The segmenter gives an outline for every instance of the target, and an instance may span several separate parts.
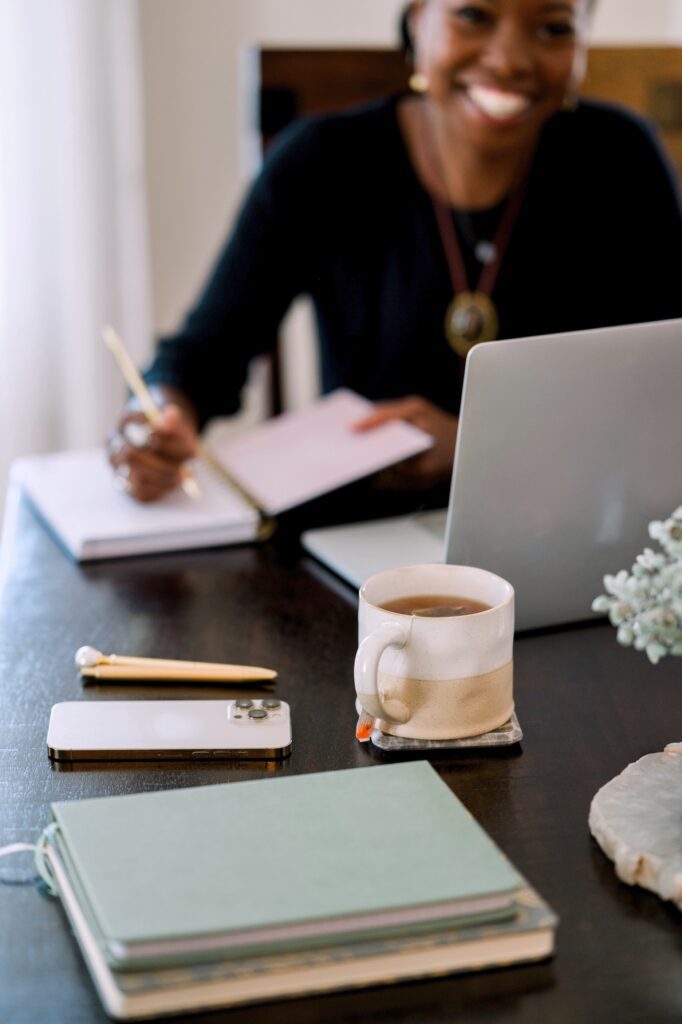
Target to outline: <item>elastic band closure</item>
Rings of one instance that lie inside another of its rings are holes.
[[[48,894],[54,897],[58,896],[58,890],[54,876],[45,856],[46,846],[51,842],[57,827],[56,822],[53,822],[43,830],[36,844],[19,842],[6,845],[0,848],[0,858],[8,857],[16,854],[29,852],[34,854],[33,861],[37,874],[18,873],[12,877],[0,875],[0,884],[9,885],[22,885],[43,883]]]
[[[0,857],[10,857],[16,853],[33,853],[33,861],[37,874],[20,872],[9,878],[0,873],[0,885],[9,886],[35,886],[42,882],[50,896],[58,896],[59,894],[52,870],[45,856],[47,845],[51,843],[57,826],[55,820],[43,830],[37,843],[10,843],[6,846],[0,846]]]
[[[41,834],[36,844],[19,842],[6,845],[0,848],[0,858],[8,857],[20,853],[34,853],[33,862],[37,874],[18,873],[14,877],[0,876],[0,884],[11,885],[37,884],[42,881],[49,895],[58,896],[58,891],[52,871],[45,857],[45,850],[56,830],[56,823],[52,823]]]
[[[23,885],[34,885],[41,880],[34,872],[29,873],[24,870],[16,870],[12,873],[11,869],[7,874],[5,871],[0,872],[0,885],[18,886]],[[36,848],[34,844],[18,842],[6,845],[0,848],[0,858],[10,857],[10,856],[23,853],[34,852]]]
[[[44,884],[47,891],[50,895],[54,897],[58,896],[58,889],[54,875],[45,855],[47,847],[52,841],[57,828],[56,822],[53,822],[44,829],[39,838],[35,846],[34,864],[40,878]]]

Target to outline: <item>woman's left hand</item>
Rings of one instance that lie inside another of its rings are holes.
[[[458,418],[420,396],[411,396],[402,399],[378,403],[371,414],[354,424],[354,429],[361,431],[370,430],[382,424],[398,419],[411,423],[434,437],[434,445],[427,451],[394,466],[380,474],[377,483],[383,487],[402,490],[420,490],[430,488],[450,477],[452,470],[458,422]]]

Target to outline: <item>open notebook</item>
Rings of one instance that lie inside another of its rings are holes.
[[[78,561],[243,542],[257,538],[260,523],[258,513],[205,462],[192,463],[193,473],[201,489],[201,499],[194,501],[179,489],[153,504],[140,505],[112,486],[112,473],[102,449],[88,449],[26,458],[15,461],[12,472],[42,516]],[[371,409],[371,402],[342,388],[299,412],[284,414],[215,449],[214,455],[272,517],[427,449],[432,443],[430,436],[408,424],[396,421],[365,433],[355,433],[350,426]]]

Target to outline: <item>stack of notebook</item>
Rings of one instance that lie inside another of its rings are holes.
[[[45,832],[41,850],[106,1009],[114,1018],[148,1017],[507,964],[547,957],[553,950],[555,917],[426,762],[408,763],[53,805],[54,822]]]

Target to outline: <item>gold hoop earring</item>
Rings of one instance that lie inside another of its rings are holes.
[[[408,83],[409,87],[413,92],[420,93],[427,93],[429,84],[427,77],[421,73],[415,72],[409,76]]]

